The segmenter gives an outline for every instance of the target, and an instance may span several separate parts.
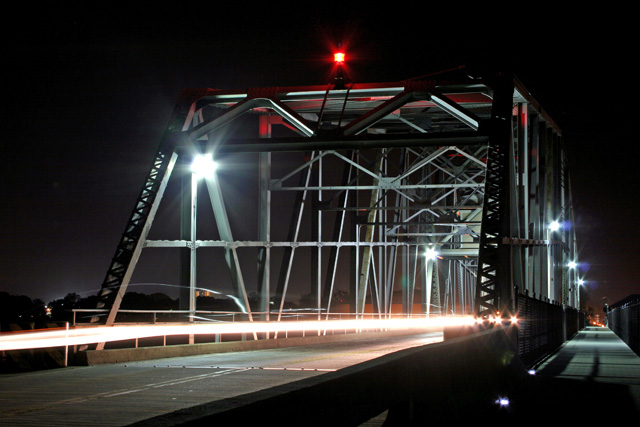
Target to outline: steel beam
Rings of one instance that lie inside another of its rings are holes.
[[[491,127],[491,135],[488,152],[484,199],[475,301],[475,312],[479,317],[513,315],[513,307],[510,247],[503,244],[501,239],[511,235],[511,209],[510,156],[513,84],[508,78],[499,78],[495,83],[491,118],[487,125]]]

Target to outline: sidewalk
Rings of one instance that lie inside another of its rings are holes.
[[[538,366],[534,375],[527,376],[523,384],[505,396],[487,395],[483,404],[473,408],[461,407],[459,412],[439,414],[438,422],[465,422],[483,425],[541,425],[594,426],[603,423],[624,427],[636,425],[640,411],[640,358],[619,338],[609,328],[587,327],[561,346],[558,351]],[[386,412],[361,426],[381,426],[385,422]],[[498,399],[505,397],[509,403],[503,406],[498,404]],[[434,415],[427,414],[428,421],[435,421]],[[482,385],[470,383],[470,388]],[[411,425],[423,425],[421,420]]]
[[[638,416],[640,412],[640,358],[618,337],[609,328],[587,327],[566,343],[550,358],[538,366],[536,372],[513,397],[513,415],[523,419],[530,417],[541,420],[549,416],[548,421],[587,421],[591,423],[602,421],[616,422],[626,424],[629,416]]]

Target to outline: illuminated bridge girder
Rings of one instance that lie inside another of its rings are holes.
[[[576,254],[572,227],[551,234],[546,227],[553,219],[569,221],[572,215],[568,174],[559,130],[517,79],[474,79],[446,72],[426,80],[339,86],[253,89],[245,91],[187,90],[181,98],[100,292],[101,305],[111,309],[105,323],[112,324],[125,291],[131,281],[143,248],[173,248],[180,252],[181,306],[195,314],[195,291],[201,289],[231,295],[251,321],[255,312],[265,319],[283,318],[285,305],[295,291],[302,294],[319,317],[337,310],[337,289],[349,294],[350,311],[361,315],[369,311],[385,316],[400,310],[405,314],[488,314],[511,310],[519,292],[577,305],[577,294],[565,266]],[[212,152],[221,168],[204,181],[211,210],[203,214],[199,185],[185,167],[197,153]],[[156,209],[165,209],[181,218],[177,239],[160,226],[151,238]],[[164,188],[186,176],[176,195],[182,203],[161,202],[172,192]],[[215,266],[211,277],[197,273],[202,266]],[[427,249],[434,249],[438,256],[432,260],[425,256]],[[249,299],[256,294],[259,303],[252,308]],[[211,236],[201,236],[203,227]]]

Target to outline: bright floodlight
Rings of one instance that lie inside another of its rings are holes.
[[[430,260],[434,260],[438,255],[438,252],[433,248],[429,248],[426,250],[425,257]]]
[[[199,177],[203,177],[208,178],[212,177],[217,165],[213,159],[211,154],[206,154],[202,155],[197,155],[193,160],[191,167],[191,171]]]
[[[572,269],[576,268],[577,267],[577,263],[573,261],[572,261],[568,263],[568,267]]]
[[[334,53],[334,62],[338,64],[343,64],[345,61],[345,53],[341,52],[336,52],[338,53]]]
[[[584,286],[584,281],[583,279],[579,279],[578,281],[578,285],[582,286],[583,284]]]
[[[557,231],[560,227],[560,223],[558,221],[554,221],[549,225],[549,229],[552,231]]]

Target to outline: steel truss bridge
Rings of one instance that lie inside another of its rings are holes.
[[[567,265],[577,257],[570,183],[561,131],[516,77],[504,73],[480,78],[469,77],[463,68],[399,82],[360,84],[338,77],[327,86],[257,88],[239,91],[206,89],[184,90],[156,153],[99,293],[99,309],[107,309],[108,315],[92,319],[98,323],[113,324],[140,257],[156,248],[172,248],[178,252],[183,308],[195,313],[196,289],[220,286],[215,281],[203,287],[197,279],[198,267],[219,259],[226,271],[215,273],[220,280],[227,276],[240,310],[251,320],[280,320],[286,299],[303,276],[319,317],[336,309],[331,297],[337,289],[348,289],[352,313],[407,314],[472,314],[481,317],[516,315],[519,298],[530,298],[568,307],[579,308],[578,277]],[[166,208],[180,216],[178,230],[171,236],[150,239],[157,211]],[[189,170],[193,158],[209,153],[219,167],[204,178]],[[180,201],[166,200],[170,185],[179,186]],[[209,240],[198,233],[206,222],[213,225]],[[260,307],[252,312],[248,295],[257,293]],[[556,230],[549,229],[554,220],[563,226]],[[240,209],[229,201],[243,198]]]

